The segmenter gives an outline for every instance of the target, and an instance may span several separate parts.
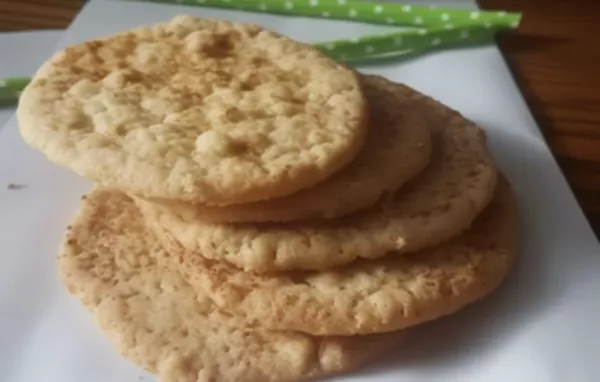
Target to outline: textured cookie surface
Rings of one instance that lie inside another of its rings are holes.
[[[393,346],[401,334],[347,338],[333,337],[317,337],[286,331],[273,331],[247,325],[245,320],[221,313],[206,295],[199,294],[175,272],[164,266],[165,253],[154,236],[147,230],[135,206],[129,198],[120,193],[100,190],[91,193],[85,201],[66,238],[59,260],[60,273],[66,286],[94,315],[101,329],[120,353],[149,371],[156,373],[161,382],[248,382],[289,381],[342,372],[355,367]]]
[[[252,25],[179,16],[165,23],[132,30],[103,39],[72,46],[59,53],[39,69],[33,81],[23,92],[17,112],[22,136],[28,143],[44,152],[49,159],[103,185],[119,188],[140,196],[200,202],[212,205],[222,205],[260,200],[291,193],[311,186],[328,177],[353,159],[363,144],[367,128],[366,102],[356,72],[338,64],[313,48]]]
[[[366,96],[370,117],[367,138],[362,150],[350,164],[331,177],[312,187],[284,197],[251,203],[220,207],[173,202],[161,205],[183,216],[184,220],[196,219],[214,223],[275,221],[290,221],[315,218],[334,218],[373,206],[384,195],[392,193],[421,171],[429,161],[431,150],[431,133],[422,115],[413,111],[409,100],[411,92],[402,85],[393,83],[381,77],[365,75],[360,78]]]
[[[378,258],[390,251],[409,252],[431,247],[465,231],[476,217],[490,201],[496,185],[497,173],[487,148],[483,131],[457,113],[422,96],[419,100],[414,92],[414,109],[420,109],[427,116],[433,130],[433,149],[430,163],[427,168],[389,200],[384,200],[367,211],[334,220],[279,224],[210,224],[195,220],[184,220],[181,216],[142,201],[140,207],[160,236],[167,236],[192,252],[185,251],[185,260],[191,268],[203,256],[210,259],[227,261],[243,269],[259,272],[300,269],[325,269],[346,264],[358,258]]]
[[[189,269],[182,268],[183,274],[199,290],[208,292],[218,305],[231,312],[270,328],[302,331],[314,334],[340,335],[373,333],[404,328],[450,314],[488,294],[499,284],[509,270],[516,253],[517,241],[517,208],[512,191],[506,181],[501,181],[493,201],[465,234],[436,248],[403,256],[391,254],[381,259],[358,262],[350,266],[327,272],[294,272],[280,273],[274,276],[253,274],[223,263],[207,261],[201,272],[189,273]]]

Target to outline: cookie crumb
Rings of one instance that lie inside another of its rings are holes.
[[[13,183],[9,183],[6,187],[7,190],[18,190],[26,188],[27,186],[25,185]]]

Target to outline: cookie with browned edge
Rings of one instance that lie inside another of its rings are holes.
[[[205,261],[203,268],[190,269],[179,263],[176,255],[170,258],[174,265],[179,265],[182,273],[203,296],[207,293],[224,310],[271,329],[300,331],[316,335],[350,335],[396,331],[450,314],[484,297],[496,288],[508,273],[516,255],[518,227],[516,202],[508,182],[502,180],[499,184],[494,200],[465,234],[435,248],[407,255],[390,254],[382,259],[359,261],[346,267],[324,272],[285,272],[268,275],[253,274],[221,262]]]
[[[239,382],[279,382],[300,380],[344,372],[357,367],[387,350],[397,341],[399,335],[347,337],[317,337],[289,331],[274,331],[249,324],[242,318],[222,313],[208,297],[199,293],[183,280],[179,273],[164,266],[165,253],[153,233],[148,231],[133,202],[122,193],[108,190],[95,190],[84,200],[64,243],[59,259],[61,278],[70,291],[90,310],[101,330],[121,354],[157,376],[161,382]]]

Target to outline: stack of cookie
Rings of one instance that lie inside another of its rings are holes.
[[[376,76],[360,74],[337,63],[307,45],[252,25],[180,16],[165,23],[137,29],[65,49],[41,67],[23,95],[17,112],[23,138],[54,161],[97,183],[68,230],[59,261],[63,282],[94,314],[101,329],[123,355],[167,381],[292,381],[343,372],[379,355],[398,341],[403,329],[450,314],[490,293],[509,271],[516,249],[516,206],[510,186],[496,171],[481,129],[448,108],[407,87]]]

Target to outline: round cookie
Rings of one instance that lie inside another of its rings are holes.
[[[287,331],[273,331],[248,324],[241,318],[221,313],[206,295],[200,295],[174,271],[164,266],[165,253],[153,234],[147,231],[134,203],[122,193],[104,190],[98,190],[91,193],[85,201],[66,238],[59,259],[61,277],[68,288],[93,314],[101,330],[122,355],[158,376],[159,380],[166,382],[253,381],[275,382],[300,380],[348,371],[383,353],[396,343],[401,333],[383,336],[339,337],[318,337]]]
[[[367,130],[368,111],[357,73],[337,63],[312,47],[253,25],[179,15],[166,23],[135,29],[105,38],[72,46],[57,54],[39,69],[30,85],[23,91],[17,112],[21,134],[28,143],[43,152],[50,160],[102,185],[121,189],[135,195],[217,205],[251,202],[286,195],[311,186],[327,178],[350,162],[363,145]]]
[[[160,202],[163,207],[183,216],[184,220],[199,220],[214,223],[281,221],[291,221],[318,218],[333,218],[355,212],[372,206],[384,195],[391,194],[424,169],[429,161],[431,150],[431,133],[422,116],[412,110],[409,98],[412,93],[403,85],[393,83],[379,76],[365,75],[360,79],[365,94],[370,114],[369,128],[366,141],[361,151],[351,163],[331,177],[312,187],[283,197],[250,203],[219,207],[168,201]]]
[[[510,269],[516,253],[518,224],[516,203],[510,186],[503,180],[499,184],[494,200],[473,225],[470,231],[436,248],[403,256],[392,255],[372,261],[360,261],[347,267],[325,272],[291,272],[268,275],[253,274],[224,263],[205,261],[203,269],[181,267],[182,274],[202,293],[208,293],[222,309],[268,328],[299,331],[317,335],[349,335],[375,333],[398,330],[432,320],[452,313],[473,302],[482,298],[498,286]]]
[[[492,198],[497,178],[497,172],[486,145],[484,133],[480,128],[444,106],[414,93],[414,110],[427,116],[433,132],[433,151],[429,166],[395,195],[364,212],[338,219],[278,224],[210,224],[197,220],[186,220],[168,210],[143,201],[138,201],[142,211],[160,236],[167,236],[188,250],[183,255],[188,266],[201,266],[202,257],[231,263],[243,269],[258,272],[269,272],[285,270],[321,270],[343,265],[360,258],[374,259],[383,256],[390,251],[411,252],[434,246],[464,232]]]

